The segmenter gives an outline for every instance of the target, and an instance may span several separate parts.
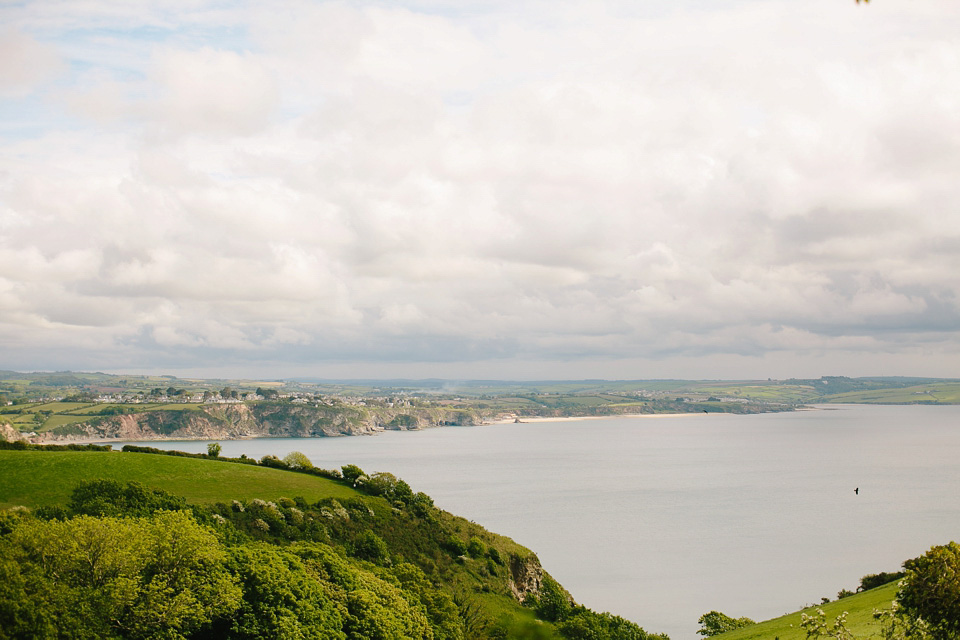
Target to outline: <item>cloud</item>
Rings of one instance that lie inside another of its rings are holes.
[[[7,98],[23,98],[56,75],[64,71],[65,66],[61,57],[53,46],[40,42],[31,36],[16,29],[8,27],[0,30],[0,96]]]
[[[152,117],[175,131],[211,134],[250,134],[263,129],[276,107],[278,96],[270,72],[254,56],[206,48],[195,51],[172,50],[158,53],[152,74],[160,95],[158,100],[149,110]]]
[[[943,355],[957,353],[960,220],[955,214],[960,166],[960,47],[953,36],[960,21],[957,5],[841,7],[826,1],[665,6],[659,3],[475,4],[283,3],[271,11],[199,2],[183,4],[180,14],[143,2],[144,35],[135,17],[75,6],[59,18],[32,2],[16,15],[22,41],[41,28],[72,65],[63,84],[38,71],[29,91],[46,91],[69,110],[70,125],[46,126],[41,134],[0,143],[0,338],[22,367],[148,366],[190,368],[212,361],[234,367],[264,361],[277,373],[310,365],[377,376],[377,362],[491,375],[496,366],[573,377],[681,370],[694,377],[772,366],[848,362],[864,374],[882,352],[914,369],[944,370]],[[122,51],[125,65],[103,62]]]

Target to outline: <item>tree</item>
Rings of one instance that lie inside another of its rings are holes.
[[[476,558],[480,557],[486,553],[486,546],[480,538],[476,536],[472,536],[469,540],[467,546],[467,553],[472,557]]]
[[[221,452],[222,448],[220,444],[216,442],[207,444],[207,455],[212,458],[217,458]]]
[[[902,572],[882,572],[877,574],[868,574],[862,577],[858,591],[864,591],[878,587],[903,578],[905,574]]]
[[[698,621],[702,628],[696,633],[703,636],[709,637],[737,629],[754,624],[756,623],[749,618],[743,617],[736,619],[714,610],[701,616]]]
[[[362,469],[356,465],[349,464],[341,467],[341,470],[343,478],[353,484],[361,477],[366,475],[365,474]]]
[[[181,638],[218,617],[227,615],[239,607],[241,591],[224,566],[225,554],[213,532],[197,523],[188,512],[161,512],[149,519],[80,516],[64,521],[24,521],[0,541],[0,603],[12,597],[31,604],[31,611],[0,604],[0,630],[13,630],[3,637],[59,637],[64,630],[76,638]]]
[[[124,483],[113,480],[94,480],[81,482],[72,492],[68,507],[70,513],[97,516],[143,516],[150,515],[159,510],[181,510],[187,508],[185,500],[158,489],[150,489],[136,482]]]
[[[283,458],[283,462],[287,464],[290,469],[312,469],[314,466],[308,457],[300,451],[293,451]]]
[[[344,639],[342,628],[346,612],[342,604],[334,603],[320,583],[311,578],[301,559],[286,550],[269,545],[251,544],[231,549],[228,565],[232,574],[238,579],[243,588],[243,601],[237,614],[218,622],[224,629],[213,629],[212,638],[221,635],[243,639],[268,638],[315,638]]]
[[[935,640],[948,640],[960,637],[960,545],[952,541],[946,545],[932,547],[928,552],[921,557],[904,562],[903,566],[906,572],[898,593],[897,600],[900,612],[909,619],[922,620],[929,624],[930,636]]]
[[[354,555],[359,558],[375,563],[373,564],[383,565],[389,563],[389,551],[385,542],[371,530],[366,530],[355,539],[353,546]]]
[[[548,576],[544,576],[535,607],[538,617],[551,622],[559,622],[564,620],[570,612],[572,607],[570,597],[557,582]]]

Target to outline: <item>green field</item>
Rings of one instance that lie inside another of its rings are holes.
[[[62,414],[60,415],[53,415],[44,421],[43,425],[37,429],[37,432],[43,432],[48,431],[54,428],[69,424],[88,421],[90,417],[82,416],[74,416],[72,415]]]
[[[86,415],[97,414],[106,409],[120,407],[126,410],[130,409],[131,405],[124,405],[109,403],[97,403],[99,404],[87,405],[69,412],[73,415]]]
[[[779,638],[779,640],[804,640],[807,634],[801,627],[801,614],[816,615],[818,609],[823,609],[828,625],[832,626],[838,615],[848,612],[846,628],[857,638],[872,638],[881,637],[879,622],[873,618],[873,610],[888,610],[897,592],[897,582],[892,583],[817,607],[812,607],[738,630],[714,636],[718,640],[755,640]]]
[[[231,499],[244,500],[259,498],[266,500],[302,496],[310,502],[329,497],[341,498],[359,495],[354,490],[324,478],[262,467],[160,455],[118,452],[30,451],[0,451],[0,509],[20,505],[31,507],[66,503],[77,481],[98,478],[140,482],[148,486],[159,488],[196,503],[212,503]]]
[[[960,403],[960,383],[934,383],[895,389],[885,389],[854,391],[829,396],[820,401],[835,403],[886,403],[891,404],[914,403],[932,403],[953,404]]]

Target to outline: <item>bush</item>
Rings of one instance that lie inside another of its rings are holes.
[[[389,564],[389,551],[385,542],[372,531],[366,530],[354,541],[353,548],[353,555],[361,559],[369,561],[379,565]]]
[[[535,609],[539,618],[552,622],[557,622],[565,620],[572,608],[570,598],[560,585],[549,576],[545,576],[542,582],[539,595],[535,605]]]
[[[876,574],[870,574],[866,575],[861,578],[859,590],[864,591],[878,587],[900,579],[904,577],[904,572],[883,572]]]
[[[737,629],[754,624],[756,623],[749,618],[743,617],[736,619],[714,610],[701,616],[698,621],[702,628],[696,633],[703,636],[709,637]]]
[[[444,545],[447,550],[454,556],[461,556],[467,554],[467,543],[455,536],[451,536]]]
[[[342,478],[351,484],[353,484],[361,477],[366,475],[361,468],[356,465],[344,465],[341,469]]]
[[[930,636],[935,640],[950,640],[960,637],[960,546],[955,541],[945,545],[932,547],[927,553],[918,558],[906,561],[903,566],[906,572],[897,597],[901,613],[911,620],[923,620],[930,625]]]
[[[187,509],[186,501],[182,498],[174,496],[158,489],[150,489],[136,482],[122,483],[112,480],[94,480],[81,482],[73,491],[67,507],[72,514],[98,516],[148,516],[159,510],[182,510]]]
[[[467,545],[467,553],[474,558],[478,558],[484,555],[486,551],[486,546],[482,540],[478,537],[474,536],[470,538],[470,539]]]

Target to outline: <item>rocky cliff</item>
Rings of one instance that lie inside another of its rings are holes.
[[[373,409],[351,405],[333,406],[312,406],[281,403],[211,405],[187,410],[146,411],[114,416],[99,417],[85,423],[77,423],[56,428],[44,434],[48,440],[105,439],[132,440],[181,439],[233,439],[255,437],[315,437],[371,434],[386,430],[413,430],[436,426],[465,426],[482,424],[480,413],[458,409],[428,408],[387,409],[382,407]]]
[[[14,442],[27,439],[9,423],[0,423],[0,441]]]

